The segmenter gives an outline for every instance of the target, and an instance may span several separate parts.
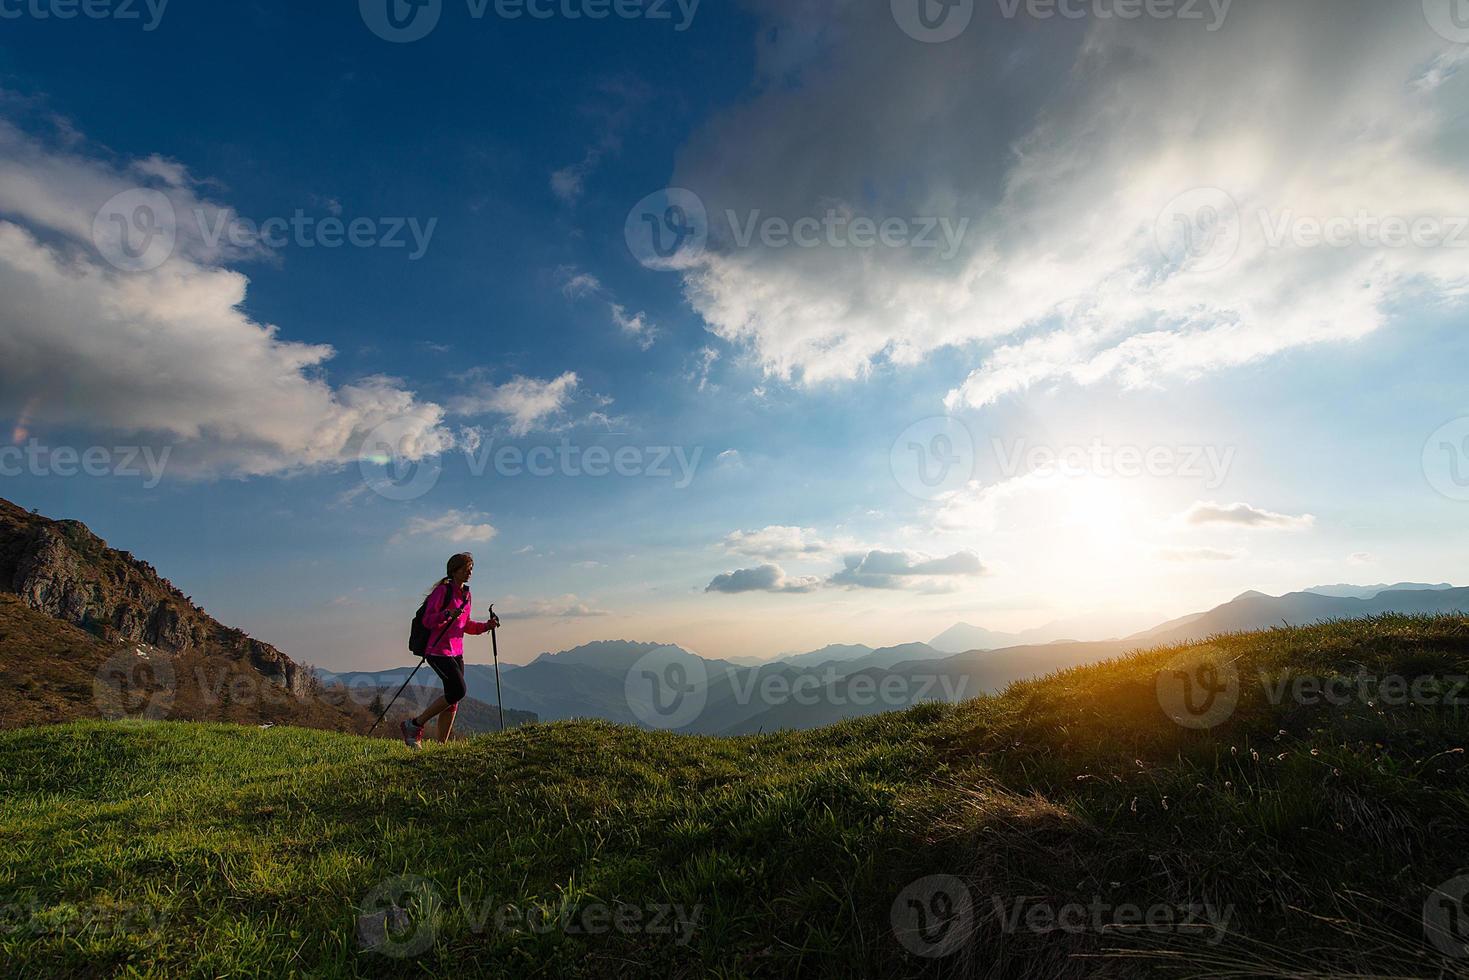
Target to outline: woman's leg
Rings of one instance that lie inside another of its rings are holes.
[[[449,705],[446,699],[442,695],[432,703],[426,711],[416,718],[412,719],[414,725],[418,727],[424,727],[433,719],[441,714]]]
[[[451,704],[462,698],[462,694],[457,698],[451,698],[456,686],[463,686],[462,661],[459,661],[458,671],[455,670],[455,662],[458,658],[435,656],[427,656],[426,662],[443,683],[444,694],[436,699],[423,713],[412,719],[412,723],[419,728],[423,728],[436,717],[440,716]]]
[[[439,743],[447,743],[452,732],[457,712],[457,705],[467,694],[467,685],[464,678],[464,663],[462,658],[447,658],[451,662],[446,664],[443,676],[445,681],[444,697],[448,704],[447,708],[439,716]]]

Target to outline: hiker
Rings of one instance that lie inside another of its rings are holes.
[[[452,732],[458,704],[467,694],[463,656],[463,636],[481,635],[498,627],[499,622],[492,612],[489,621],[477,622],[471,619],[471,597],[468,581],[473,572],[473,556],[466,553],[453,556],[448,560],[446,577],[434,586],[427,599],[422,620],[431,637],[425,659],[443,683],[444,692],[420,716],[402,721],[400,727],[404,741],[411,748],[420,749],[426,723],[438,717],[438,742],[446,744]]]

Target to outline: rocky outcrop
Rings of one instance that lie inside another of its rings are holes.
[[[126,552],[113,549],[78,521],[54,521],[0,499],[0,590],[12,591],[30,608],[80,627],[105,640],[146,644],[176,654],[195,652],[205,656],[229,658],[248,666],[298,696],[307,692],[310,673],[274,647],[215,621],[147,563]]]

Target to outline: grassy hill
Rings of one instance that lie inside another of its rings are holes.
[[[1469,618],[1384,618],[1218,638],[1211,652],[1221,676],[1239,679],[1208,716],[1215,728],[1187,728],[1165,714],[1181,658],[1201,656],[1201,648],[1160,649],[1014,686],[998,696],[853,720],[822,730],[730,739],[651,733],[599,722],[535,725],[413,755],[395,745],[322,732],[160,722],[81,723],[0,733],[0,878],[9,911],[0,953],[13,975],[620,976],[1469,976],[1469,949],[1435,924],[1464,922],[1453,879],[1469,872],[1469,690],[1453,679],[1469,674]],[[1339,704],[1319,703],[1299,678],[1355,680],[1365,674],[1419,681],[1406,700],[1389,684]]]

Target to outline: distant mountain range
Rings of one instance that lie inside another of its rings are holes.
[[[932,700],[955,701],[1001,690],[1015,681],[1114,657],[1133,649],[1187,642],[1219,634],[1389,613],[1469,613],[1469,589],[1442,584],[1325,585],[1277,597],[1249,591],[1224,604],[1117,638],[1078,640],[1073,637],[1138,618],[1120,615],[1063,620],[1021,633],[1002,633],[960,622],[929,641],[879,648],[841,643],[762,662],[705,658],[673,644],[621,640],[600,641],[540,656],[526,666],[502,666],[500,683],[508,724],[592,717],[628,724],[721,735],[817,726]],[[290,724],[363,732],[374,715],[368,708],[376,693],[386,697],[407,679],[412,666],[374,672],[315,673],[271,646],[218,623],[145,562],[108,546],[77,521],[54,521],[0,500],[0,727],[104,715],[97,680],[110,672],[145,682],[166,662],[177,675],[166,717]],[[465,667],[471,702],[462,713],[465,731],[499,724],[494,665],[472,662]],[[433,693],[434,680],[420,674],[419,697]],[[227,693],[241,682],[246,698]]]
[[[998,632],[960,622],[929,641],[930,646],[947,653],[960,653],[978,649],[998,649],[1016,646],[1068,641],[1108,639],[1126,636],[1156,621],[1156,617],[1134,612],[1105,612],[1058,619],[1039,627],[1015,633]]]
[[[1341,597],[1308,591],[1273,597],[1250,591],[1214,609],[1173,620],[1121,639],[1016,644],[952,654],[931,643],[912,643],[875,649],[862,645],[833,645],[760,663],[707,658],[675,645],[621,640],[590,643],[557,654],[545,653],[526,666],[501,668],[505,705],[532,711],[543,720],[597,717],[628,724],[662,727],[654,701],[667,693],[628,680],[653,658],[699,705],[698,711],[668,727],[695,734],[736,735],[781,729],[818,727],[852,717],[904,708],[926,700],[954,701],[1000,691],[1013,682],[1115,657],[1136,649],[1202,639],[1217,633],[1254,630],[1394,612],[1469,612],[1469,590],[1433,586],[1420,589],[1405,587],[1322,587],[1366,591],[1369,598]],[[492,703],[495,695],[493,666],[473,663],[466,670],[471,696]],[[402,682],[406,668],[387,672],[333,675],[348,684]],[[979,636],[992,643],[1008,635],[961,625],[945,632],[948,637]]]
[[[1452,585],[1444,583],[1434,585],[1418,583],[1399,583],[1391,585],[1382,584],[1362,586],[1343,584],[1318,586],[1302,590],[1309,593],[1338,598],[1349,598],[1370,599],[1384,592],[1419,591],[1445,591],[1453,589]]]

